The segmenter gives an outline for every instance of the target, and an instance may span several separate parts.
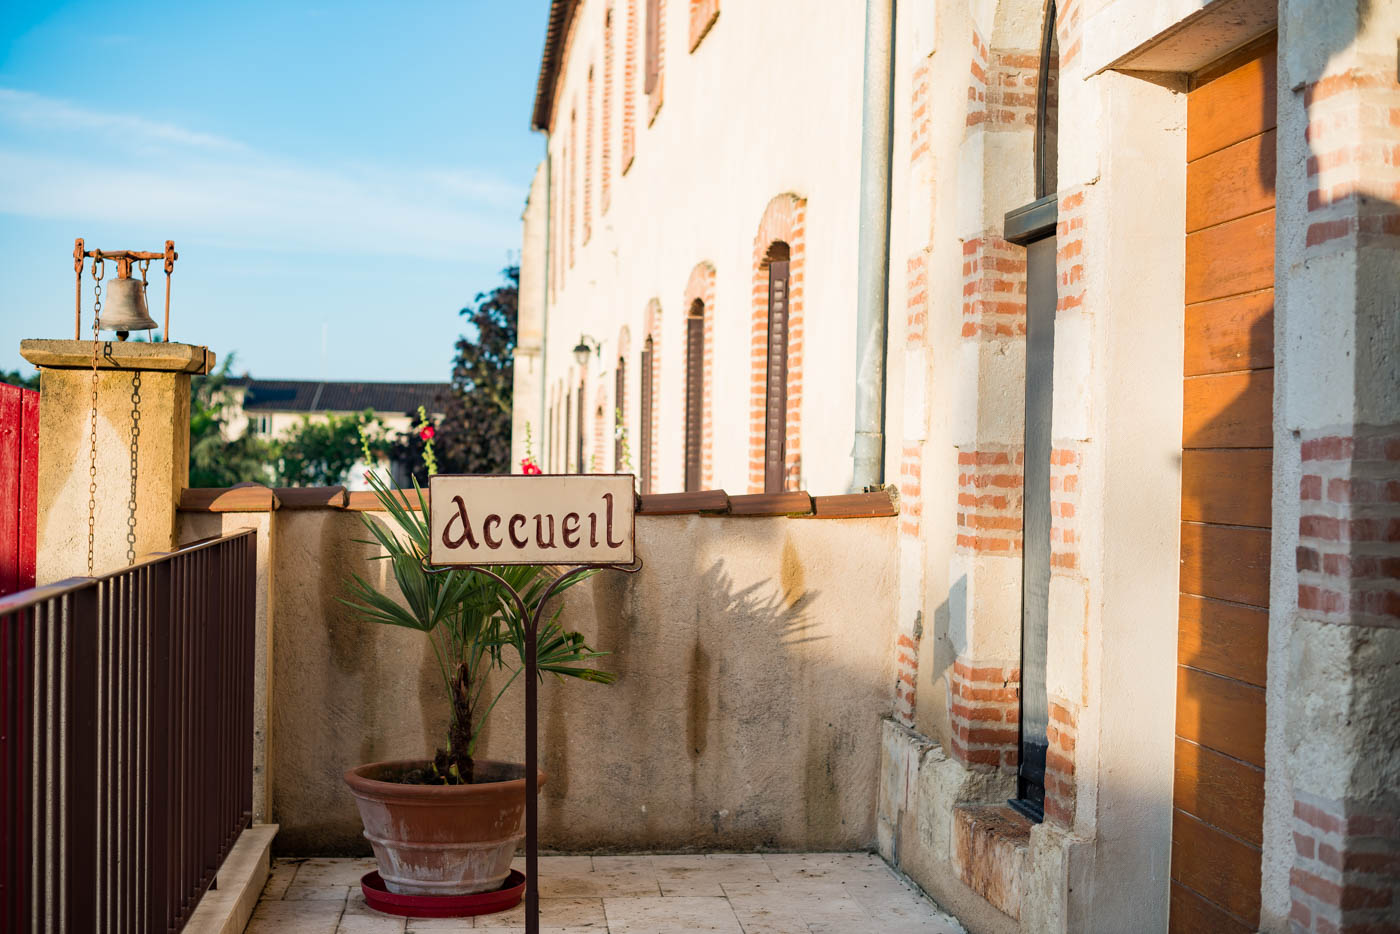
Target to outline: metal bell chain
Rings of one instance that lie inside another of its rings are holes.
[[[140,430],[139,422],[140,416],[139,412],[141,379],[140,370],[132,373],[131,415],[132,421],[130,439],[130,487],[127,540],[128,547],[127,552],[128,567],[135,564],[138,458],[138,445]]]
[[[92,274],[95,281],[94,292],[92,377],[92,391],[90,421],[90,449],[88,519],[87,575],[92,578],[94,570],[95,517],[95,499],[97,487],[96,450],[98,387],[98,362],[100,343],[98,337],[98,324],[101,307],[101,282],[105,268],[100,257],[93,261]]]

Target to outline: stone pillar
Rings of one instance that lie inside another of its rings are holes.
[[[181,492],[188,483],[190,375],[210,372],[216,356],[205,347],[174,343],[129,343],[106,341],[98,345],[96,417],[96,490],[94,517],[94,574],[111,572],[127,565],[129,516],[132,497],[133,388],[139,376],[140,399],[135,494],[135,556],[171,550],[177,543],[176,509]],[[91,424],[93,401],[93,344],[89,341],[57,340],[24,340],[20,353],[41,370],[37,567],[38,585],[87,574]]]
[[[1400,650],[1400,301],[1400,169],[1393,155],[1400,146],[1400,93],[1395,56],[1400,7],[1352,0],[1288,0],[1280,4],[1277,232],[1274,542],[1271,599],[1263,913],[1263,931],[1334,932],[1393,930],[1400,904]]]

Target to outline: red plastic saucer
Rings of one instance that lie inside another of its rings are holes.
[[[363,875],[361,883],[368,907],[384,913],[400,916],[430,918],[475,916],[510,910],[522,900],[525,887],[525,877],[520,871],[511,870],[502,887],[493,891],[456,896],[443,896],[398,894],[388,891],[379,873],[375,870]]]

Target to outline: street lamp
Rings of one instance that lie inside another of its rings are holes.
[[[578,343],[573,349],[573,354],[579,367],[586,367],[591,353],[596,353],[601,359],[601,343],[596,339],[587,335],[581,335]]]

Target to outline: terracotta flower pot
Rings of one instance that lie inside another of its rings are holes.
[[[362,765],[346,772],[344,778],[355,799],[385,885],[391,893],[414,895],[462,895],[495,890],[505,882],[515,850],[524,835],[525,783],[523,765],[485,760],[475,760],[477,783],[466,785],[430,785],[404,784],[392,779],[413,769],[425,767],[428,760],[393,760]],[[543,786],[546,777],[541,770],[538,783]]]

